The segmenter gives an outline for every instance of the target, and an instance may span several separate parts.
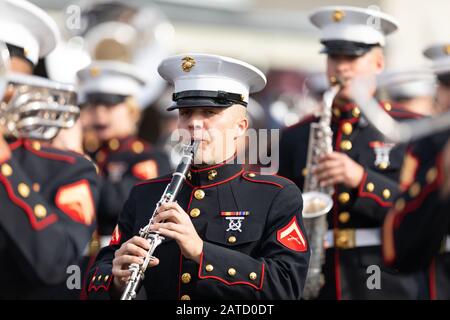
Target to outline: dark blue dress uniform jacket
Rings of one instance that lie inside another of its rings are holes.
[[[45,147],[36,141],[18,140],[9,145],[13,155],[8,159],[2,159],[0,166],[0,197],[1,201],[0,216],[0,273],[2,277],[0,288],[0,298],[15,299],[39,299],[62,298],[60,288],[66,289],[67,269],[70,265],[78,266],[95,227],[95,208],[98,197],[98,177],[94,164],[83,156],[75,153]]]
[[[192,168],[177,200],[180,205],[189,214],[198,233],[205,243],[199,264],[183,257],[176,242],[169,239],[157,248],[154,255],[160,259],[160,265],[147,270],[144,287],[148,299],[215,299],[301,299],[309,261],[309,249],[302,222],[302,199],[300,191],[294,183],[281,177],[261,175],[244,171],[241,165],[233,164],[222,164],[197,170]],[[170,181],[170,177],[150,181],[134,187],[122,213],[111,245],[101,250],[88,278],[88,293],[91,299],[109,298],[112,280],[111,269],[115,251],[127,240],[137,234],[140,228],[147,224],[156,204]],[[244,217],[238,228],[230,222],[230,217]]]
[[[444,242],[450,233],[450,199],[441,196],[441,189],[444,181],[443,150],[450,136],[450,130],[420,140],[409,147],[402,169],[401,184],[404,191],[397,200],[394,207],[390,212],[385,220],[383,234],[383,252],[386,263],[404,272],[410,272],[422,269],[429,269],[430,292],[431,298],[444,299],[450,299],[450,256]]]
[[[381,249],[381,234],[379,234],[379,244],[375,246],[358,247],[353,238],[357,229],[380,229],[383,221],[396,196],[400,191],[398,184],[398,178],[406,147],[402,145],[389,145],[378,131],[370,125],[355,104],[333,105],[331,126],[333,133],[333,150],[344,153],[364,167],[364,176],[359,186],[353,189],[340,185],[335,185],[334,206],[328,216],[329,229],[334,229],[334,247],[327,250],[324,269],[325,285],[319,298],[328,299],[400,299],[417,298],[420,290],[416,277],[399,275],[394,271],[384,267]],[[284,130],[280,143],[280,161],[279,174],[293,180],[299,187],[303,188],[308,147],[310,124],[319,120],[312,116],[297,124]],[[367,285],[368,269],[372,265],[379,266],[381,273],[381,289],[370,290]],[[401,110],[388,103],[383,103],[379,105],[397,119],[408,119],[418,117],[417,115]]]

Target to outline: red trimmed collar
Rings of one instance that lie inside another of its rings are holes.
[[[232,179],[240,174],[243,170],[242,164],[237,164],[237,158],[235,157],[225,162],[218,164],[205,167],[199,168],[192,166],[187,175],[187,183],[195,187],[205,187],[214,185],[226,182]]]

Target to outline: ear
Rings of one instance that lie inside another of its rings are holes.
[[[382,48],[374,48],[373,51],[373,56],[375,68],[375,74],[381,74],[385,67],[385,59],[384,54]]]
[[[236,138],[241,137],[245,135],[248,128],[249,124],[248,118],[245,116],[243,116],[237,121],[236,126]]]

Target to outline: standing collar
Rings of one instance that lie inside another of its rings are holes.
[[[236,157],[234,157],[222,163],[205,167],[200,168],[192,166],[187,174],[187,183],[194,187],[206,187],[219,184],[224,183],[233,179],[238,176],[243,172],[243,168],[241,164],[236,164]]]

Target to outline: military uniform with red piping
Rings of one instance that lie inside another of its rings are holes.
[[[291,181],[282,177],[258,174],[244,171],[243,165],[237,163],[238,155],[224,162],[214,159],[215,165],[195,164],[191,168],[176,200],[181,208],[189,215],[191,223],[177,226],[193,227],[203,243],[201,253],[193,259],[186,258],[179,248],[183,245],[168,237],[153,253],[160,260],[158,265],[147,269],[143,286],[148,299],[194,300],[199,299],[301,299],[309,262],[310,252],[302,221],[303,200],[298,187]],[[169,57],[161,62],[158,70],[161,76],[175,85],[174,104],[168,109],[191,108],[201,113],[185,121],[191,125],[194,118],[197,123],[203,121],[212,127],[224,118],[218,109],[233,107],[238,104],[246,108],[249,93],[261,90],[266,82],[264,74],[255,67],[241,61],[226,57],[204,54],[192,54]],[[142,183],[134,187],[121,214],[110,245],[102,249],[90,271],[87,287],[90,299],[115,298],[117,294],[113,279],[112,262],[121,245],[137,234],[147,223],[172,177],[171,176]],[[202,108],[215,109],[212,116],[209,111],[202,115]],[[230,119],[224,122],[230,126],[237,125]],[[239,106],[231,111],[242,110]],[[205,132],[210,128],[205,124]]]
[[[96,160],[100,173],[103,177],[102,181],[101,194],[98,209],[98,232],[100,236],[105,236],[110,237],[117,223],[117,219],[124,204],[133,186],[138,183],[143,181],[152,179],[170,172],[169,161],[166,155],[162,153],[152,149],[148,143],[136,137],[131,136],[121,139],[111,139],[95,152],[92,158]],[[102,247],[109,244],[109,238],[108,241],[102,241]]]
[[[297,299],[301,297],[309,259],[309,250],[302,223],[302,197],[296,185],[288,180],[277,176],[258,175],[254,173],[244,172],[241,166],[236,164],[225,164],[199,170],[192,169],[186,182],[178,198],[178,203],[189,214],[198,233],[204,241],[203,253],[199,264],[183,257],[176,242],[172,240],[167,240],[155,250],[155,256],[159,258],[161,264],[147,270],[144,286],[148,299]],[[89,276],[88,293],[91,298],[107,298],[112,281],[111,271],[114,252],[128,239],[138,233],[139,229],[147,223],[152,211],[170,180],[170,177],[142,183],[134,188],[121,216],[111,245],[101,250]]]
[[[383,268],[380,247],[381,243],[379,229],[387,212],[396,196],[400,192],[397,181],[406,146],[386,144],[383,136],[366,121],[355,104],[334,105],[331,127],[333,131],[333,150],[345,153],[365,168],[364,176],[358,188],[353,189],[340,185],[335,186],[334,206],[328,217],[329,229],[327,239],[331,248],[326,251],[326,263],[324,270],[326,283],[321,293],[322,298],[361,299],[399,297],[416,297],[418,288],[410,285],[417,283],[415,276],[401,276]],[[280,146],[280,163],[279,174],[291,179],[301,188],[303,187],[308,146],[298,141],[308,141],[310,124],[318,120],[313,116],[283,131]],[[376,265],[381,267],[382,290],[371,290],[367,288],[366,282],[369,275],[366,271],[370,265]],[[397,109],[388,103],[381,103],[388,112],[397,119],[412,118],[413,114]],[[364,234],[357,230],[365,231],[368,241],[357,244],[359,238],[364,238]]]
[[[450,131],[446,131],[423,139],[413,144],[408,151],[401,172],[401,184],[404,191],[396,201],[394,207],[387,216],[384,224],[383,235],[383,253],[386,264],[391,266],[403,272],[412,272],[418,270],[429,270],[430,299],[443,299],[448,300],[450,296],[450,281],[449,277],[450,263],[450,199],[442,197],[440,193],[444,182],[444,174],[443,151],[449,137]]]
[[[321,52],[327,55],[327,74],[338,82],[341,87],[335,98],[332,112],[333,150],[347,155],[333,168],[333,161],[326,160],[319,165],[330,167],[326,171],[335,180],[344,182],[334,185],[335,192],[333,196],[334,205],[328,216],[328,225],[326,258],[324,267],[325,283],[319,298],[338,299],[416,299],[422,294],[421,278],[422,274],[401,275],[383,266],[380,228],[387,212],[399,190],[397,181],[405,150],[404,146],[387,143],[385,138],[368,123],[357,106],[352,104],[352,82],[358,82],[360,77],[374,79],[383,68],[383,53],[381,48],[386,44],[386,37],[399,27],[394,18],[382,12],[370,9],[347,6],[329,6],[316,9],[309,17],[311,23],[320,30],[320,41],[323,45]],[[310,124],[317,119],[311,118],[298,125],[285,131],[280,142],[280,163],[279,174],[293,180],[299,187],[303,189]],[[396,118],[413,118],[414,114],[399,110],[389,103],[379,105]],[[355,169],[355,175],[352,176],[345,164]],[[338,173],[346,170],[344,181]],[[358,183],[354,186],[353,177],[357,177]],[[324,177],[320,177],[322,183],[329,181]],[[367,21],[378,21],[377,26]],[[375,87],[369,87],[370,92],[374,91]]]
[[[0,288],[0,298],[15,299],[59,299],[68,298],[63,293],[67,293],[66,281],[69,275],[67,271],[69,266],[79,266],[80,261],[95,228],[95,208],[98,197],[99,181],[94,165],[82,155],[47,147],[36,141],[18,140],[9,145],[12,152],[11,158],[0,160],[0,188],[1,210],[0,219],[0,272],[3,276]]]

